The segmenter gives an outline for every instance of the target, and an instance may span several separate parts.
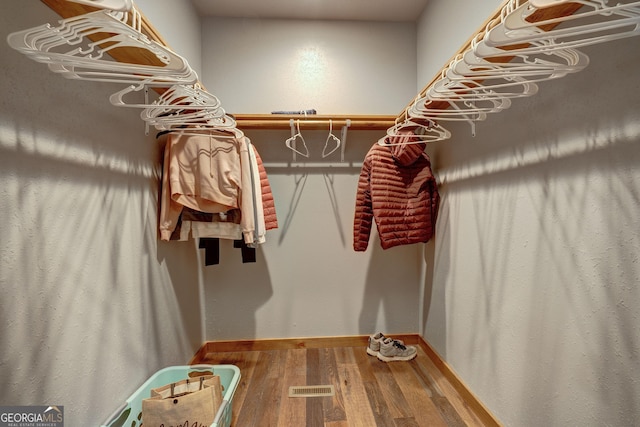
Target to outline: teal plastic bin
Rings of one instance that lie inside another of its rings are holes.
[[[137,427],[143,424],[142,413],[142,399],[150,397],[151,389],[159,387],[188,378],[191,372],[211,372],[215,375],[219,375],[223,389],[223,401],[211,427],[227,427],[231,426],[232,410],[232,400],[241,376],[239,368],[233,365],[201,365],[177,366],[166,367],[157,372],[136,390],[126,401],[101,427]]]

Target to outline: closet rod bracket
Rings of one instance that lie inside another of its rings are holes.
[[[344,126],[342,126],[341,135],[341,162],[344,163],[345,159],[344,160],[346,146],[347,138],[347,131],[348,129],[351,125],[351,120],[346,118],[346,122]]]

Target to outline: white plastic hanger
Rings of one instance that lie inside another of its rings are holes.
[[[487,64],[487,71],[471,71],[467,65],[458,62],[444,70],[441,78],[434,82],[433,89],[427,93],[436,98],[438,93],[443,93],[447,95],[452,92],[468,99],[476,99],[478,93],[481,98],[501,96],[507,98],[513,98],[529,96],[537,93],[538,88],[535,83],[564,76],[568,70],[557,71],[553,68],[544,66],[529,68],[525,65],[521,68],[508,72],[512,68],[500,69]],[[574,67],[570,72],[576,72],[588,64],[588,59],[586,55],[580,54],[581,64]]]
[[[447,106],[453,109],[433,108],[426,106],[439,100],[423,97],[416,99],[407,112],[409,117],[417,119],[425,119],[435,121],[465,121],[470,124],[472,136],[475,136],[475,122],[485,120],[488,113],[501,111],[510,105],[510,101],[505,98],[490,99],[489,101],[493,103],[494,107],[482,108],[475,107],[474,103],[470,103],[468,107],[463,101],[464,108],[460,106],[460,102],[455,102],[450,100],[446,100]],[[502,102],[504,108],[499,107]]]
[[[505,16],[503,20],[507,33],[515,32],[552,24],[567,23],[562,30],[572,31],[585,24],[607,25],[610,21],[625,18],[637,18],[640,13],[640,1],[634,0],[622,0],[610,5],[608,4],[610,0],[580,0],[564,1],[534,0],[522,4]],[[566,3],[578,4],[583,6],[572,14],[558,17],[532,21],[526,20],[540,8],[545,8]]]
[[[409,118],[401,122],[397,122],[391,127],[387,129],[387,137],[378,140],[378,144],[386,146],[392,146],[409,144],[430,143],[445,140],[451,138],[451,132],[440,125],[430,120],[426,124],[422,121]],[[391,142],[399,137],[403,140],[397,143]]]
[[[576,48],[632,36],[640,34],[640,2],[637,1],[623,4],[617,3],[613,6],[606,6],[606,0],[593,1],[579,0],[574,2],[590,7],[583,8],[571,15],[532,22],[527,21],[527,17],[531,16],[537,9],[527,2],[525,2],[508,13],[504,15],[501,24],[497,25],[488,31],[485,42],[488,46],[497,47],[504,47],[526,43],[534,44],[520,52],[537,52],[568,48]],[[540,26],[561,23],[565,24],[546,31],[540,30]],[[533,43],[539,41],[548,41],[540,45]]]
[[[458,79],[454,81],[447,78],[438,79],[429,87],[425,93],[426,97],[434,101],[459,100],[467,100],[471,101],[480,100],[510,98],[508,99],[532,96],[538,92],[538,87],[535,83],[522,79],[513,79],[508,76],[500,77],[487,78],[483,80],[471,79]]]
[[[325,141],[322,153],[322,157],[325,158],[327,157],[340,148],[341,144],[341,140],[333,134],[332,120],[330,118],[330,126],[329,133]],[[329,149],[332,144],[333,148]]]
[[[104,9],[114,10],[121,11],[130,11],[133,7],[133,0],[67,0],[69,1],[81,4],[83,4]]]
[[[574,1],[572,0],[529,0],[532,6],[538,9],[550,7],[562,4],[568,3]]]
[[[541,53],[524,54],[517,50],[505,50],[486,45],[483,39],[477,37],[472,40],[471,48],[464,52],[461,59],[453,67],[458,73],[470,77],[483,77],[504,74],[522,76],[527,78],[531,77],[549,79],[560,77],[583,70],[589,63],[588,56],[577,50],[568,48]],[[500,61],[501,57],[509,60],[508,62]]]
[[[193,126],[188,127],[176,128],[169,129],[169,133],[174,135],[187,136],[215,136],[216,139],[225,138],[235,141],[239,140],[245,137],[244,133],[236,127],[228,127],[222,128],[202,126],[204,127]]]
[[[502,70],[495,69],[482,72],[471,71],[466,64],[460,61],[452,64],[449,68],[445,69],[444,76],[434,82],[425,95],[439,101],[444,99],[475,101],[505,98],[512,98],[530,96],[537,93],[538,87],[532,82],[520,76],[516,73],[511,74]]]
[[[146,81],[156,85],[189,84],[195,84],[198,80],[198,76],[192,70],[182,74],[177,73],[161,74],[154,70],[150,69],[126,67],[119,72],[113,71],[108,71],[95,64],[86,64],[90,67],[76,64],[66,65],[63,63],[50,63],[48,66],[50,71],[61,74],[65,78],[71,79],[118,83],[127,84],[137,84]]]
[[[196,120],[188,121],[190,120],[172,122],[157,120],[159,121],[152,122],[156,129],[161,131],[166,130],[170,131],[195,132],[199,132],[200,134],[204,131],[215,131],[213,130],[232,132],[233,134],[242,132],[237,127],[236,121],[228,115],[223,116],[209,119],[203,118]]]
[[[208,128],[221,128],[236,127],[236,122],[225,113],[224,109],[220,108],[213,110],[175,110],[169,113],[159,114],[159,112],[167,110],[148,108],[141,111],[140,117],[148,124],[154,126],[158,129],[163,130],[178,128],[185,126],[205,126]]]
[[[53,27],[50,23],[9,34],[7,38],[9,45],[15,49],[25,49],[27,54],[44,55],[53,48],[66,45],[75,46],[80,45],[87,35],[98,33],[102,29],[115,29],[114,34],[126,33],[135,37],[140,31],[139,14],[135,13],[131,14],[107,11],[98,11],[76,16],[58,21],[58,26]]]
[[[309,151],[303,136],[300,131],[299,122],[299,118],[296,122],[296,128],[294,129],[293,123],[293,119],[290,120],[291,132],[292,136],[285,141],[285,146],[294,152],[301,155],[307,158],[309,157]],[[304,146],[304,151],[297,150],[297,142],[299,139],[302,143],[303,148]]]
[[[133,83],[153,79],[159,82],[176,83],[195,83],[198,77],[188,64],[186,60],[169,49],[151,40],[125,21],[129,15],[118,12],[102,10],[60,21],[60,25],[54,28],[48,24],[38,27],[13,33],[8,36],[7,40],[10,46],[37,61],[47,63],[52,71],[62,74],[68,78]],[[147,50],[158,60],[158,65],[145,65],[117,62],[103,58],[108,51],[123,47],[132,47]],[[107,38],[95,42],[88,39],[91,34],[110,34]],[[139,15],[134,9],[132,21],[138,25]]]
[[[147,81],[137,85],[130,85],[114,93],[110,97],[110,101],[113,105],[118,106],[144,108],[151,108],[153,107],[164,108],[168,110],[185,109],[199,109],[214,110],[219,108],[221,104],[218,98],[201,88],[199,84],[191,85],[176,84],[163,91],[159,98],[151,102],[139,103],[128,102],[123,98],[128,94],[136,92],[145,91],[150,87],[159,87],[154,81]]]
[[[412,117],[420,117],[441,120],[463,120],[468,121],[470,117],[473,120],[484,120],[486,113],[490,113],[499,112],[510,107],[511,103],[510,99],[501,97],[483,99],[479,97],[473,100],[459,99],[453,96],[448,99],[444,99],[452,109],[433,108],[431,105],[435,102],[443,101],[442,99],[423,97],[416,100],[410,110]]]

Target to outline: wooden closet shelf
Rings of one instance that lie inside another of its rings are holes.
[[[349,130],[385,130],[395,124],[396,115],[309,115],[305,116],[296,114],[292,115],[284,114],[233,114],[237,122],[237,127],[242,130],[259,129],[282,130],[291,128],[291,119],[295,123],[299,123],[300,129],[315,130],[328,130],[331,124],[335,132],[339,132],[342,126],[346,125],[348,120],[350,121]]]
[[[46,5],[60,16],[61,18],[66,19],[96,11],[100,9],[94,7],[72,2],[65,0],[40,0]],[[157,59],[150,54],[145,54],[144,50],[133,48],[118,48],[110,51],[110,54],[116,61],[142,65],[159,65]],[[154,41],[164,46],[168,46],[167,42],[163,39],[161,35],[144,15],[140,13],[141,17],[141,32]]]

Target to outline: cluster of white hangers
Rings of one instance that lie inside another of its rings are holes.
[[[397,121],[395,125],[387,130],[387,136],[394,137],[410,129],[415,132],[415,143],[441,141],[452,135],[439,124],[448,121],[465,121],[469,123],[475,136],[475,122],[484,120],[489,113],[496,113],[510,107],[512,99],[534,95],[539,91],[537,83],[566,76],[584,69],[589,63],[588,56],[576,49],[581,47],[633,36],[640,34],[640,1],[623,0],[615,3],[611,0],[511,0],[502,9],[499,17],[489,22],[484,31],[476,36],[467,50],[455,57],[441,73],[440,77],[412,102],[403,121]],[[575,5],[580,8],[571,15],[544,19],[527,20],[541,10],[560,5]],[[393,138],[387,138],[384,143],[392,145]]]
[[[97,11],[59,21],[59,25],[55,26],[48,24],[9,34],[6,40],[11,47],[38,62],[47,64],[50,70],[67,78],[118,83],[128,85],[110,96],[111,103],[116,106],[142,108],[140,115],[147,127],[152,126],[159,130],[186,133],[207,130],[219,130],[230,131],[235,137],[242,136],[233,118],[226,114],[218,99],[199,85],[197,75],[184,58],[165,46],[147,37],[141,30],[141,17],[132,0],[68,0],[96,7]],[[152,66],[115,61],[109,54],[119,48],[139,49]],[[129,99],[132,93],[144,94],[144,102],[134,102]],[[159,94],[153,102],[149,100],[149,87]]]

